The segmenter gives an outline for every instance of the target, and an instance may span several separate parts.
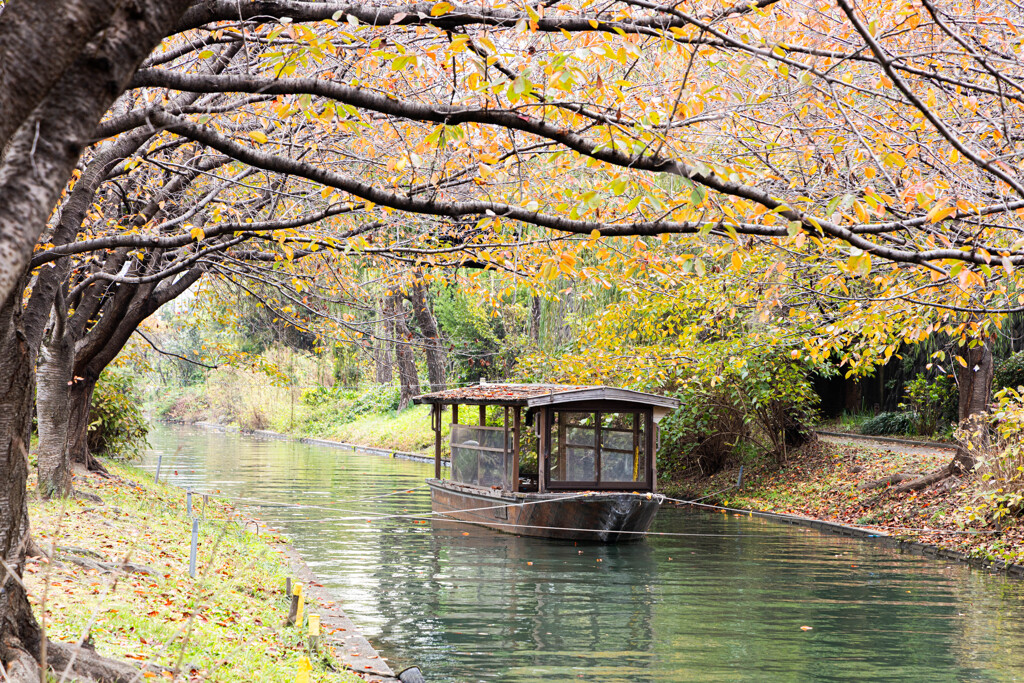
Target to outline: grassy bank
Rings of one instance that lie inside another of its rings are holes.
[[[997,526],[981,513],[982,484],[978,478],[951,478],[922,491],[897,493],[895,483],[868,488],[868,484],[892,475],[931,472],[948,463],[953,455],[947,450],[898,446],[866,445],[818,440],[791,454],[786,464],[779,469],[766,464],[745,466],[742,489],[735,489],[739,467],[735,465],[707,478],[696,473],[674,479],[661,487],[669,496],[693,499],[707,496],[704,502],[746,509],[794,514],[823,520],[878,529],[897,537],[963,552],[981,559],[1024,563],[1024,526],[1014,517]]]
[[[232,381],[228,382],[222,378],[189,387],[167,390],[153,406],[151,411],[156,417],[187,422],[206,421],[238,427],[245,430],[265,429],[300,437],[315,437],[429,455],[433,455],[434,435],[430,427],[430,407],[412,405],[401,411],[397,410],[398,392],[396,387],[371,387],[364,390],[334,390],[323,388],[304,390],[272,385],[255,374],[232,371]]]
[[[270,545],[284,539],[247,532],[238,512],[224,502],[211,500],[200,526],[196,580],[188,576],[190,523],[186,516],[183,490],[155,484],[145,472],[108,462],[113,477],[76,476],[75,489],[101,497],[103,504],[81,498],[65,501],[42,502],[33,495],[30,504],[33,538],[47,554],[55,548],[57,560],[31,559],[25,571],[34,607],[50,638],[73,642],[87,633],[99,654],[123,660],[182,668],[181,679],[231,682],[294,681],[307,651],[304,634],[298,627],[281,627],[289,606],[281,588],[288,572],[281,554]],[[312,657],[311,681],[350,683],[362,680],[336,668],[330,650]],[[127,563],[136,571],[110,570],[110,566]]]

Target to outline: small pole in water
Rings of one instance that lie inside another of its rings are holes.
[[[162,463],[162,453],[158,455],[158,460],[155,475],[155,483],[159,483],[161,467]]]
[[[197,545],[198,543],[199,519],[193,518],[192,522],[191,545],[190,550],[189,569],[190,577],[194,579],[196,575]]]
[[[743,472],[743,465],[741,464],[739,471],[738,479],[737,482],[736,487],[737,489],[742,488]]]

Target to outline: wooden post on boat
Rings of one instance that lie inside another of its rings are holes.
[[[538,427],[539,436],[538,441],[538,493],[544,493],[547,491],[546,478],[548,463],[548,454],[550,450],[550,432],[548,424],[548,412],[545,408],[537,411],[536,416]]]
[[[509,427],[509,410],[508,406],[503,406],[503,422],[502,443],[503,449],[502,472],[502,479],[503,487],[506,491],[511,489],[509,459],[508,443]]]
[[[512,476],[512,492],[519,492],[520,443],[521,439],[521,408],[517,405],[514,409],[513,438],[513,453]]]
[[[479,407],[479,426],[486,426],[487,417],[486,416],[486,405],[482,403]]]
[[[435,433],[435,479],[441,480],[441,462],[442,440],[441,422],[442,418],[442,412],[443,408],[441,404],[434,404],[432,407],[432,420]]]

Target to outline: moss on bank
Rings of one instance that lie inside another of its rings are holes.
[[[76,476],[75,488],[102,497],[103,505],[84,499],[44,502],[32,495],[30,505],[33,539],[48,553],[55,547],[58,563],[32,558],[26,568],[26,580],[36,612],[51,638],[73,642],[88,632],[99,654],[128,661],[151,662],[172,667],[180,663],[186,680],[281,682],[294,680],[307,651],[304,635],[297,627],[281,628],[289,604],[281,589],[287,572],[285,561],[269,542],[284,542],[280,537],[254,536],[230,504],[211,499],[200,526],[197,579],[188,576],[190,523],[184,508],[184,491],[154,483],[147,473],[122,465],[105,463],[114,477]],[[349,673],[335,670],[330,652],[314,657],[311,681],[349,683],[362,680]],[[70,558],[105,563],[142,565],[147,573],[106,572],[103,568],[79,566]],[[200,515],[201,499],[194,509]]]

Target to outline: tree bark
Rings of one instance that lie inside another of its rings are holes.
[[[398,409],[400,411],[408,407],[412,398],[421,393],[418,373],[412,348],[410,344],[412,337],[406,319],[406,312],[398,295],[393,295],[390,310],[394,332],[393,336],[398,367],[400,386],[400,399]]]
[[[97,379],[90,374],[86,377],[75,377],[71,386],[69,394],[69,415],[67,445],[71,462],[83,466],[90,471],[106,472],[105,468],[90,452],[88,441],[89,417],[93,394]]]
[[[59,293],[54,306],[54,322],[40,349],[40,362],[36,372],[37,389],[36,400],[39,441],[37,451],[39,491],[43,498],[66,497],[72,494],[71,460],[68,445],[70,410],[70,395],[73,377],[74,359],[74,342],[70,335],[66,334],[66,311],[63,297]]]
[[[391,299],[385,299],[383,305],[378,306],[377,316],[379,322],[375,324],[376,338],[373,343],[373,350],[375,369],[375,379],[378,384],[390,384],[393,380],[393,363],[391,353],[391,344],[388,340],[392,335],[392,326],[389,321],[389,307],[387,302]]]
[[[446,389],[446,375],[447,357],[436,319],[431,309],[426,285],[420,279],[411,285],[408,298],[413,308],[413,315],[422,334],[429,380],[431,391],[441,391]]]
[[[992,335],[987,337],[972,348],[966,346],[961,354],[966,362],[966,368],[955,361],[954,366],[959,392],[958,416],[962,428],[968,433],[972,448],[967,447],[964,443],[958,444],[958,448],[950,467],[951,473],[960,474],[970,472],[976,466],[976,461],[971,453],[973,449],[986,447],[988,441],[986,425],[978,416],[990,408],[994,367]]]
[[[31,114],[18,113],[15,123],[20,125],[1,141],[5,148],[0,161],[0,268],[0,300],[13,293],[30,260],[32,251],[98,122],[123,91],[140,63],[169,31],[192,0],[140,1],[116,4],[116,9],[106,17],[102,2],[89,3],[99,8],[99,13],[82,14],[82,19],[98,15],[105,27],[80,49],[81,36],[65,42],[60,36],[50,40],[36,28],[26,33],[50,49],[45,59],[66,67],[58,73],[48,74],[49,68],[25,68],[9,73],[4,62],[5,89],[0,91],[0,99],[6,100],[19,92],[31,91]],[[6,40],[20,34],[9,21],[19,16],[14,11],[32,3],[25,1],[5,10],[0,28],[0,53],[21,48],[16,42],[8,47]],[[35,49],[30,54],[41,54],[43,50]],[[11,110],[19,113],[24,107]]]
[[[30,435],[34,354],[24,335],[20,319],[21,298],[20,288],[0,305],[0,555],[15,574],[11,577],[5,568],[0,568],[0,660],[14,680],[35,674],[38,681],[38,671],[32,671],[39,656],[40,631],[21,583],[28,540],[27,479]]]

